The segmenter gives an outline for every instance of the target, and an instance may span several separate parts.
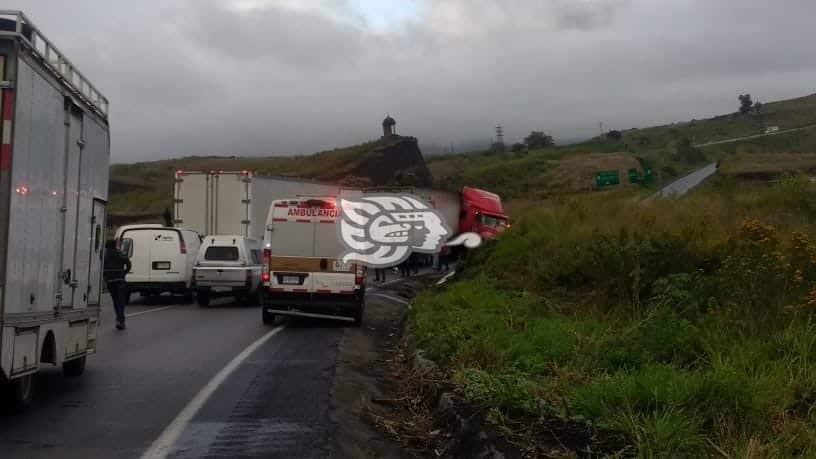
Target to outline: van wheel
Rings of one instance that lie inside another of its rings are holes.
[[[208,290],[202,289],[197,291],[197,301],[199,306],[203,307],[207,307],[210,303],[210,293]]]
[[[194,299],[193,296],[193,291],[194,290],[190,289],[184,292],[183,297],[183,303],[185,304],[189,304],[193,303]]]
[[[264,324],[267,325],[275,325],[277,321],[277,317],[275,314],[267,312],[267,311],[264,307],[262,310],[262,319]]]
[[[25,409],[32,401],[34,389],[33,384],[34,374],[30,374],[25,376],[6,382],[1,386],[2,392],[2,409],[7,412],[16,413]]]
[[[83,357],[69,361],[63,363],[63,372],[66,377],[77,377],[83,374],[85,369],[86,363],[86,358],[84,355]]]

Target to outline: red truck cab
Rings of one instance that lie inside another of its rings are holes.
[[[484,190],[464,186],[461,193],[461,204],[459,226],[460,233],[469,232],[477,233],[485,240],[493,239],[506,229],[509,225],[509,218],[504,212],[501,199],[498,195]]]

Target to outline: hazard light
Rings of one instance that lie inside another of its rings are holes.
[[[262,282],[266,283],[269,282],[270,282],[270,273],[268,272],[263,272],[262,275]]]

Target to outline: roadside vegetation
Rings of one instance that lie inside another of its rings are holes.
[[[789,177],[776,184],[751,187],[722,178],[687,199],[636,203],[628,192],[602,193],[566,199],[529,211],[499,240],[471,254],[458,281],[443,289],[428,291],[418,297],[410,320],[420,346],[430,357],[450,370],[450,376],[465,397],[506,413],[521,410],[533,415],[545,412],[625,432],[639,457],[767,457],[816,456],[816,242],[816,186],[804,177]]]

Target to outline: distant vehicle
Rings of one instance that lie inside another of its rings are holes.
[[[117,245],[130,260],[132,265],[131,271],[125,276],[128,302],[133,293],[138,293],[144,296],[159,295],[166,292],[183,295],[189,300],[193,298],[192,282],[193,268],[201,242],[200,236],[194,230],[164,227],[160,225],[133,225],[122,230],[116,240]]]
[[[250,171],[232,172],[199,172],[177,171],[175,175],[175,225],[193,229],[202,234],[234,234],[259,239],[264,238],[266,221],[271,203],[275,200],[296,197],[344,196],[355,197],[374,192],[407,192],[421,197],[443,213],[450,228],[456,233],[473,232],[480,234],[485,240],[494,238],[509,226],[509,217],[505,214],[500,197],[492,192],[466,186],[458,193],[438,190],[408,187],[352,188],[330,183],[284,177],[272,177],[254,176]]]
[[[776,133],[774,132],[779,132],[780,128],[777,126],[768,126],[770,127],[766,127],[765,132],[764,130],[765,134]]]
[[[262,274],[261,245],[260,241],[239,236],[226,236],[206,236],[198,252],[194,270],[194,282],[198,304],[202,306],[208,306],[213,295],[227,294],[243,300],[251,304],[259,304],[262,285]]]
[[[20,410],[32,400],[33,377],[42,364],[61,365],[66,376],[77,376],[84,372],[87,356],[96,352],[102,288],[102,268],[109,172],[109,149],[108,100],[94,86],[39,30],[22,12],[1,11],[0,17],[0,123],[3,127],[0,142],[0,279],[0,408]]]
[[[293,198],[274,201],[270,207],[264,239],[263,260],[263,278],[264,286],[262,312],[263,323],[272,324],[278,315],[333,319],[352,322],[358,326],[362,323],[365,306],[365,269],[361,264],[345,263],[338,258],[343,251],[343,247],[337,236],[336,224],[339,214],[336,204],[337,196],[321,198]]]

